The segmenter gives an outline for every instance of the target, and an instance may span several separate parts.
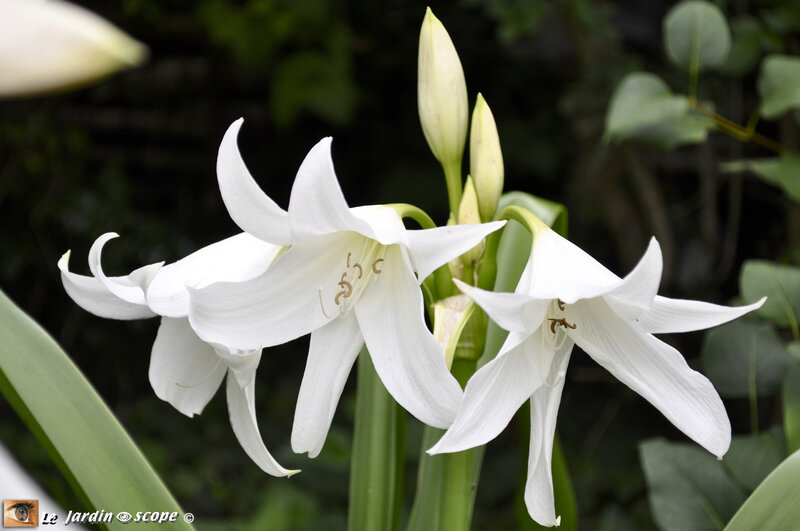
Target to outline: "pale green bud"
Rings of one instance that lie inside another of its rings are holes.
[[[467,94],[463,70],[455,48],[447,32],[442,24],[428,7],[420,32],[418,63],[418,109],[424,135],[434,155],[444,167],[460,165],[466,140],[468,113]]]
[[[131,38],[107,21],[80,7],[57,0],[38,1],[22,0],[0,0],[0,97],[30,95],[65,90],[90,83],[108,75],[117,70],[137,65],[147,57],[147,48]]]
[[[468,176],[466,182],[458,212],[457,224],[480,224],[480,219],[478,197],[476,193],[476,189],[472,177]],[[474,265],[478,260],[482,253],[484,245],[482,241],[482,243],[471,249],[461,256],[462,262],[466,265]]]
[[[503,188],[504,178],[504,168],[502,154],[496,125],[491,110],[479,92],[472,116],[470,136],[470,170],[475,185],[481,220],[490,221],[494,217]]]

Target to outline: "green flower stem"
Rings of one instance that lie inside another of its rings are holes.
[[[408,218],[412,219],[418,223],[422,229],[436,228],[436,225],[427,213],[421,209],[413,205],[404,203],[395,203],[393,204],[387,204],[387,206],[395,209],[401,218]]]
[[[378,377],[366,348],[363,348],[358,358],[358,380],[350,481],[348,524],[348,531],[397,530],[402,502],[406,416],[405,411],[396,404]]]
[[[461,201],[462,191],[461,159],[457,163],[447,164],[448,165],[443,164],[443,168],[445,176],[448,194],[448,199],[450,211],[454,216],[457,216]]]
[[[689,99],[690,106],[702,114],[712,119],[721,131],[743,142],[753,142],[771,151],[780,154],[787,150],[783,145],[754,131],[759,114],[754,114],[755,118],[752,116],[746,128],[720,115],[703,105],[694,97],[690,96]]]
[[[445,457],[441,455],[427,455],[426,450],[430,448],[441,438],[445,431],[434,427],[424,426],[417,477],[416,493],[409,520],[407,531],[428,531],[434,529],[443,529],[440,525],[440,512],[442,493],[442,470]]]

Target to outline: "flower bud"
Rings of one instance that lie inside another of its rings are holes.
[[[490,221],[494,217],[503,188],[504,176],[504,168],[502,154],[496,125],[491,110],[479,92],[472,116],[470,136],[470,170],[476,190],[481,220]]]
[[[80,7],[58,0],[39,1],[19,0],[0,0],[0,97],[29,95],[64,90],[92,82],[117,70],[133,66],[143,61],[147,55],[147,48],[128,36],[107,21]]]
[[[433,153],[444,167],[460,165],[466,140],[468,113],[466,85],[463,70],[455,48],[447,32],[442,24],[428,8],[421,28],[418,61],[418,109],[424,135]]]
[[[480,224],[480,219],[478,199],[475,186],[471,176],[468,176],[459,208],[457,221],[459,225],[470,224]],[[474,266],[482,254],[484,243],[482,242],[462,255],[461,259],[464,264],[468,266]]]

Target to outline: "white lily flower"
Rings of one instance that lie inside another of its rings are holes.
[[[552,448],[558,407],[569,357],[575,343],[617,378],[650,402],[686,435],[720,458],[730,446],[731,428],[723,403],[708,378],[690,368],[681,354],[652,334],[698,330],[721,324],[758,308],[764,302],[733,308],[695,301],[667,299],[656,295],[661,276],[662,260],[659,244],[653,238],[640,263],[622,280],[576,246],[543,225],[536,230],[529,260],[514,294],[487,292],[458,282],[459,287],[510,333],[496,358],[477,371],[466,385],[464,401],[452,426],[428,453],[456,452],[484,444],[501,432],[525,400],[531,400],[531,437],[525,500],[531,517],[543,526],[559,525],[555,512],[551,467]]]
[[[57,0],[0,0],[0,96],[18,96],[66,89],[89,83],[106,76],[117,70],[137,65],[147,57],[147,48],[102,18],[78,6]]]
[[[106,277],[101,266],[101,254],[104,244],[118,235],[108,232],[96,240],[89,253],[89,266],[93,276],[82,276],[68,270],[69,251],[63,255],[58,264],[66,291],[75,302],[88,311],[101,317],[116,319],[136,319],[161,316],[161,321],[151,354],[149,378],[156,395],[189,417],[201,413],[228,373],[226,392],[231,425],[241,445],[250,458],[266,472],[275,476],[289,476],[299,471],[285,469],[276,462],[263,443],[255,417],[255,372],[261,357],[261,349],[238,350],[202,341],[190,327],[188,317],[188,294],[184,285],[190,282],[197,285],[223,280],[242,280],[254,277],[268,268],[280,251],[282,247],[263,242],[245,232],[205,247],[174,263],[162,267],[162,262],[145,266],[124,277]]]
[[[222,193],[232,218],[246,231],[270,241],[291,242],[291,248],[266,272],[246,282],[214,284],[199,290],[191,289],[190,321],[201,339],[249,350],[280,344],[311,333],[310,349],[298,399],[292,437],[293,451],[316,456],[323,446],[339,397],[360,348],[366,343],[379,377],[395,400],[423,422],[440,428],[451,424],[463,395],[461,388],[446,366],[442,349],[425,325],[420,282],[438,267],[478,244],[486,235],[500,228],[504,222],[407,231],[394,208],[386,206],[348,207],[337,180],[330,154],[331,138],[325,138],[312,148],[300,167],[293,186],[287,215],[258,188],[241,160],[235,140],[242,121],[232,123],[221,144],[218,172]]]

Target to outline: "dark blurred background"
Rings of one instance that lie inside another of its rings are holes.
[[[341,184],[350,205],[406,201],[426,209],[438,223],[446,222],[446,191],[440,168],[425,144],[416,110],[416,47],[426,4],[400,1],[246,0],[80,2],[149,46],[152,57],[145,65],[74,93],[0,103],[0,287],[54,336],[93,383],[200,528],[339,529],[345,528],[354,377],[349,383],[322,454],[314,460],[292,454],[289,445],[294,403],[305,361],[307,339],[265,351],[258,375],[257,400],[262,436],[282,465],[304,471],[289,481],[265,476],[243,453],[229,427],[224,396],[217,396],[199,418],[187,419],[154,396],[147,380],[147,367],[158,320],[121,322],[98,319],[76,306],[62,290],[56,262],[70,248],[72,270],[89,275],[85,257],[96,236],[114,230],[122,236],[105,247],[105,272],[122,275],[143,264],[175,259],[238,231],[221,202],[215,178],[216,150],[226,128],[235,118],[246,118],[239,140],[244,160],[265,191],[285,208],[294,174],[307,150],[323,136],[334,136],[333,157]],[[800,213],[780,192],[749,176],[720,174],[719,162],[768,153],[712,132],[707,143],[666,152],[633,144],[608,146],[602,139],[604,116],[614,87],[624,74],[637,68],[658,73],[678,92],[686,93],[686,75],[670,67],[663,51],[661,21],[672,2],[573,0],[465,0],[430,4],[451,35],[464,65],[471,106],[480,91],[494,112],[504,152],[507,190],[519,189],[564,203],[569,209],[571,239],[619,274],[625,274],[641,256],[651,235],[657,235],[666,258],[661,294],[723,302],[736,295],[739,265],[745,257],[785,259],[800,241]],[[657,435],[686,440],[648,404],[579,352],[573,357],[559,418],[559,429],[576,491],[582,529],[618,530],[652,528],[636,442]],[[476,508],[474,529],[514,529],[515,492],[525,468],[519,449],[528,439],[513,424],[487,448]],[[53,464],[4,399],[0,401],[0,438],[35,476],[66,508],[80,506]],[[767,50],[798,54],[800,15],[779,1],[718,1],[730,19],[749,16],[778,37],[759,46],[751,68]],[[700,95],[715,100],[720,113],[743,124],[756,104],[755,69],[740,68],[701,76]],[[759,131],[797,149],[799,129],[792,118],[759,125]],[[406,505],[411,507],[420,426],[411,420]],[[695,365],[701,333],[667,338]],[[736,430],[747,430],[746,402],[726,402]],[[762,403],[765,425],[776,412]]]

